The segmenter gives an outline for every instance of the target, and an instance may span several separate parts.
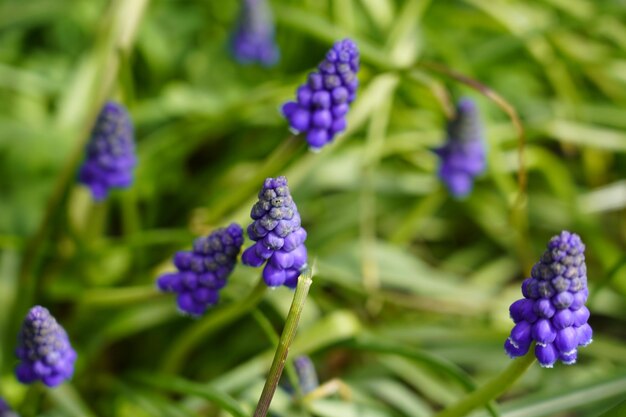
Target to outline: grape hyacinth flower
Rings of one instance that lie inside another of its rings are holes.
[[[259,199],[250,212],[253,221],[247,228],[248,237],[256,242],[242,253],[242,262],[247,266],[258,267],[266,263],[263,272],[264,281],[270,287],[276,287],[282,285],[292,288],[296,287],[301,270],[307,265],[307,252],[304,242],[307,236],[306,231],[301,226],[301,220],[296,206],[290,194],[286,178],[283,176],[275,178],[267,178],[261,190],[258,195]]]
[[[234,268],[243,242],[243,230],[238,224],[234,223],[225,228],[218,229],[206,237],[200,237],[195,240],[191,251],[180,251],[175,254],[173,261],[179,272],[163,274],[157,281],[157,286],[161,291],[174,293],[178,294],[177,303],[181,312],[197,317],[203,315],[209,306],[215,305],[219,299],[219,290],[226,285],[228,277]]]
[[[585,305],[588,295],[586,269],[584,253],[585,247],[578,235],[564,231],[552,238],[540,260],[532,267],[531,276],[522,283],[523,298],[514,302],[510,307],[510,314],[515,324],[505,344],[505,352],[512,357],[522,356],[527,353],[533,340],[536,342],[535,354],[541,366],[549,368],[558,360],[567,365],[576,363],[578,346],[586,346],[592,342],[592,329],[587,322],[591,314]]]
[[[46,308],[39,306],[35,306],[28,313],[22,325],[18,338],[18,346],[16,350],[16,355],[21,362],[16,369],[17,380],[28,385],[39,380],[49,387],[54,387],[71,378],[74,371],[74,364],[77,356],[69,341],[68,335]]]
[[[448,123],[447,130],[447,139],[445,144],[434,150],[440,159],[438,174],[452,195],[457,198],[462,198],[468,195],[473,187],[474,178],[484,171],[486,163],[486,154],[481,124],[478,115],[478,110],[473,100],[466,98],[459,101],[455,118]]]
[[[90,188],[94,200],[101,201],[107,197],[110,188],[128,188],[133,182],[133,172],[136,162],[133,126],[128,113],[121,104],[110,101],[104,105],[97,119],[86,148],[86,157],[79,173],[79,181]]]
[[[324,59],[313,72],[309,73],[307,82],[297,89],[296,100],[285,103],[282,108],[282,112],[288,121],[292,130],[297,133],[305,134],[310,148],[316,150],[321,148],[334,139],[335,135],[346,129],[346,116],[349,110],[349,105],[354,101],[358,84],[357,73],[359,69],[359,52],[355,43],[349,39],[345,39],[334,44]]]
[[[238,61],[243,64],[247,64],[257,62],[265,66],[272,66],[278,61],[280,53],[277,45],[274,40],[274,35],[275,29],[271,10],[266,0],[243,0],[241,10],[236,29],[232,37],[231,46],[233,54]]]

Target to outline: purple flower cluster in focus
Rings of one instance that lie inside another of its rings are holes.
[[[243,242],[243,230],[238,224],[234,223],[225,228],[218,229],[206,237],[197,238],[194,242],[192,251],[180,251],[175,254],[173,261],[179,272],[163,274],[157,281],[157,285],[160,291],[178,293],[177,303],[180,310],[193,316],[200,316],[204,314],[209,306],[215,305],[219,299],[219,291],[227,284],[227,278],[234,268]]]
[[[278,47],[275,42],[274,37],[275,28],[271,11],[266,0],[243,0],[241,10],[235,32],[233,34],[231,42],[231,46],[233,54],[238,61],[243,64],[247,64],[257,62],[266,66],[273,66],[278,60],[280,55]]]
[[[357,73],[359,69],[359,52],[355,43],[349,38],[336,43],[327,54],[325,59],[319,64],[317,70],[310,73],[307,82],[298,88],[296,101],[291,101],[284,104],[282,108],[282,112],[295,132],[306,134],[306,139],[311,149],[319,149],[334,139],[335,135],[346,129],[346,116],[349,110],[349,105],[354,101],[358,84]]]
[[[447,130],[447,139],[444,145],[434,151],[440,158],[438,174],[453,196],[459,198],[467,196],[472,190],[475,177],[484,171],[486,163],[486,155],[481,124],[478,115],[478,110],[475,104],[471,99],[466,98],[459,101],[455,118],[448,123]]]
[[[126,109],[120,104],[113,102],[107,102],[101,111],[92,132],[91,137],[86,149],[86,158],[79,172],[79,181],[89,187],[95,201],[103,201],[107,196],[110,188],[125,188],[131,186],[133,179],[133,170],[137,162],[135,154],[134,136],[132,123]]]
[[[39,381],[50,387],[54,387],[71,378],[74,371],[74,365],[77,355],[70,344],[67,334],[45,307],[35,306],[28,313],[22,325],[18,338],[18,346],[16,350],[16,356],[21,361],[16,370],[16,376],[20,382],[27,384]]]
[[[542,367],[551,367],[558,360],[565,364],[576,363],[578,346],[585,346],[592,342],[592,329],[587,322],[591,314],[585,305],[588,295],[586,269],[584,253],[585,247],[578,235],[564,231],[552,238],[540,260],[532,268],[531,277],[525,280],[522,285],[523,298],[513,303],[510,308],[510,313],[515,325],[505,344],[505,352],[512,357],[523,356],[529,351],[532,341],[536,341],[535,354]]]
[[[251,211],[252,222],[247,229],[248,237],[257,243],[246,249],[242,255],[242,262],[247,266],[258,267],[267,261],[263,271],[263,278],[268,286],[273,287],[284,285],[291,288],[295,288],[301,271],[307,264],[307,252],[304,242],[307,236],[306,232],[301,226],[301,220],[296,206],[293,200],[285,176],[274,178],[267,178],[261,190],[258,195],[259,199]]]

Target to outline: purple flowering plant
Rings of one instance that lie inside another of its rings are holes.
[[[178,272],[167,273],[159,277],[157,284],[159,290],[177,294],[177,305],[181,312],[197,317],[203,315],[209,307],[218,303],[220,290],[227,284],[227,278],[234,269],[243,241],[243,230],[238,224],[234,223],[225,228],[218,229],[206,237],[200,237],[195,240],[191,251],[179,251],[174,256],[173,262]]]
[[[569,366],[577,362],[577,347],[588,345],[592,340],[592,329],[588,323],[590,313],[585,304],[589,294],[587,286],[587,271],[584,254],[585,246],[578,235],[567,231],[563,231],[551,239],[542,257],[533,267],[530,277],[522,283],[523,298],[513,303],[510,308],[510,314],[515,324],[505,344],[505,352],[512,357],[524,356],[535,342],[535,354],[541,366],[551,368],[557,360]]]
[[[73,10],[62,2],[49,9],[11,4],[0,44],[2,105],[0,129],[0,398],[0,417],[65,415],[133,417],[146,415],[264,417],[271,416],[527,416],[610,417],[623,415],[625,271],[622,183],[625,176],[618,110],[626,95],[616,70],[623,58],[619,34],[626,31],[617,2],[585,2],[585,13],[566,13],[553,2],[463,5],[452,2],[235,0],[231,2],[153,2],[145,0],[94,3],[78,0]],[[106,204],[91,204],[76,182],[100,202],[117,195]],[[132,110],[132,119],[123,105],[105,99],[116,96]],[[509,27],[523,20],[523,31]],[[234,62],[252,66],[237,71]]]
[[[92,131],[91,136],[86,148],[86,156],[79,172],[79,182],[89,187],[94,200],[101,201],[107,198],[110,188],[127,188],[131,186],[133,181],[133,171],[137,161],[135,152],[134,131],[131,119],[126,109],[119,103],[108,101],[100,112]]]
[[[23,383],[28,384],[40,381],[49,387],[55,387],[70,379],[74,372],[74,365],[77,355],[70,343],[67,333],[45,307],[35,306],[28,313],[22,324],[18,339],[18,345],[16,351],[16,355],[20,362],[15,371],[18,380]]]
[[[360,55],[356,43],[350,39],[345,39],[335,43],[315,70],[308,74],[307,82],[297,89],[295,101],[289,101],[282,106],[282,113],[295,133],[304,135],[311,149],[320,149],[327,144],[333,141],[335,136],[346,129],[347,123],[346,118],[351,104],[355,99],[359,82],[357,76],[360,66]]]
[[[250,215],[253,221],[247,228],[247,234],[255,243],[246,249],[242,255],[242,262],[246,265],[253,267],[259,267],[265,264],[262,275],[265,282],[270,288],[284,285],[290,288],[296,288],[298,278],[301,272],[307,264],[307,250],[304,244],[308,234],[301,225],[301,219],[295,203],[292,199],[286,177],[266,178],[258,196],[258,200],[251,209]]]
[[[451,195],[457,198],[466,197],[472,190],[475,177],[485,171],[486,159],[486,147],[483,136],[482,128],[478,113],[478,109],[474,101],[468,98],[464,98],[459,101],[454,118],[448,122],[446,142],[434,151],[440,159],[438,173],[441,180],[447,187]]]

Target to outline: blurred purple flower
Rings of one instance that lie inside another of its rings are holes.
[[[243,64],[248,64],[257,62],[265,66],[271,66],[277,63],[280,53],[274,39],[274,35],[275,29],[271,10],[266,0],[243,0],[240,13],[235,31],[232,36],[231,43],[231,47],[233,54],[238,61]]]
[[[549,368],[558,360],[567,365],[576,363],[578,346],[585,346],[592,342],[592,330],[587,322],[590,314],[585,304],[588,296],[586,268],[584,253],[585,247],[578,235],[565,230],[552,238],[540,260],[532,267],[531,276],[522,283],[523,298],[510,305],[510,314],[515,324],[505,344],[505,351],[510,357],[524,356],[528,351],[535,340],[535,354],[541,366]]]
[[[262,188],[258,195],[259,199],[251,211],[252,223],[248,226],[247,231],[249,238],[256,242],[242,253],[242,262],[247,266],[258,267],[264,264],[263,277],[269,287],[284,285],[291,288],[295,288],[301,271],[307,264],[307,252],[304,242],[307,236],[306,231],[301,226],[301,220],[296,206],[291,196],[286,177],[266,178]]]
[[[319,149],[334,139],[335,135],[346,129],[346,116],[349,110],[349,105],[354,101],[358,84],[357,73],[359,69],[359,52],[355,43],[350,38],[335,43],[317,69],[309,74],[307,82],[298,88],[295,101],[289,101],[283,105],[282,112],[288,121],[292,130],[306,135],[307,141],[311,149]]]
[[[18,346],[16,350],[16,356],[21,362],[15,370],[18,380],[26,385],[40,380],[49,387],[54,387],[71,378],[74,371],[74,365],[77,355],[70,344],[67,334],[45,307],[35,306],[28,313],[22,325],[18,338]]]
[[[176,253],[174,257],[174,263],[179,272],[165,274],[158,278],[157,285],[161,291],[174,293],[178,294],[177,303],[181,312],[197,317],[203,315],[209,306],[215,305],[219,299],[219,291],[226,285],[228,277],[234,268],[243,242],[243,230],[238,224],[233,223],[226,228],[218,229],[206,237],[200,237],[195,240],[191,251],[181,251]]]
[[[447,139],[444,145],[434,150],[440,159],[438,174],[440,178],[446,185],[453,196],[457,198],[462,198],[468,195],[473,187],[474,178],[484,171],[486,163],[486,154],[481,125],[478,115],[478,110],[475,104],[471,99],[466,98],[459,100],[456,117],[447,124]]]
[[[79,173],[79,181],[90,188],[94,200],[99,201],[104,200],[107,196],[110,188],[128,188],[133,182],[133,170],[137,162],[135,154],[134,136],[132,123],[126,109],[120,104],[110,101],[105,104],[98,117],[92,131],[90,140],[86,148],[86,157]]]

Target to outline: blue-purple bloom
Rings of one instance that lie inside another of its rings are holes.
[[[265,66],[272,66],[278,61],[280,54],[278,47],[275,42],[274,37],[275,28],[271,10],[266,0],[243,0],[241,9],[236,28],[231,40],[231,46],[233,54],[238,61],[243,64],[248,64],[257,62]]]
[[[318,376],[314,365],[309,356],[302,355],[294,358],[294,364],[302,395],[305,395],[316,389],[319,385]]]
[[[17,379],[25,385],[39,381],[50,387],[54,387],[71,378],[74,371],[74,364],[77,356],[71,345],[67,334],[45,307],[35,306],[28,313],[22,325],[18,338],[18,346],[16,350],[16,356],[21,362],[15,370]]]
[[[478,114],[478,110],[473,100],[466,98],[459,101],[455,118],[448,123],[447,130],[447,139],[444,145],[434,150],[440,159],[438,174],[453,196],[457,198],[462,198],[468,195],[473,187],[474,178],[485,170],[486,162],[486,154],[481,123]]]
[[[515,324],[505,344],[505,352],[512,357],[522,356],[527,353],[533,341],[535,341],[535,354],[541,366],[549,368],[558,360],[567,365],[576,363],[578,346],[586,346],[592,342],[592,330],[588,322],[590,313],[585,305],[588,295],[586,269],[584,252],[585,246],[578,235],[565,230],[552,238],[540,260],[532,267],[531,276],[522,283],[523,298],[510,305],[510,314]]]
[[[346,129],[346,116],[349,110],[349,105],[355,100],[358,83],[357,75],[359,68],[359,52],[356,44],[351,39],[345,39],[334,44],[316,70],[309,74],[307,82],[297,89],[296,100],[285,103],[282,108],[282,112],[288,121],[292,130],[297,133],[305,134],[307,142],[312,149],[319,149],[334,139],[335,135]]]
[[[104,105],[97,119],[86,148],[86,157],[79,173],[79,181],[90,188],[94,200],[99,201],[104,200],[111,188],[127,188],[133,183],[133,170],[137,162],[135,152],[134,135],[132,123],[128,113],[121,104],[110,101]]]
[[[286,178],[283,176],[275,178],[267,178],[261,190],[258,195],[259,199],[250,212],[253,222],[247,227],[247,232],[250,239],[256,242],[242,253],[242,262],[247,266],[258,267],[266,263],[263,272],[263,277],[269,288],[284,285],[290,288],[295,288],[301,271],[307,264],[307,252],[304,242],[307,236],[306,231],[301,226],[301,220],[296,206],[290,194]]]
[[[226,228],[218,229],[206,237],[200,237],[195,240],[191,251],[180,251],[175,254],[173,261],[178,270],[177,272],[164,274],[157,280],[157,286],[161,291],[174,293],[178,294],[177,303],[180,311],[196,317],[204,314],[208,307],[215,305],[219,299],[219,291],[226,285],[228,277],[234,268],[244,239],[242,227],[235,223],[233,223]]]

